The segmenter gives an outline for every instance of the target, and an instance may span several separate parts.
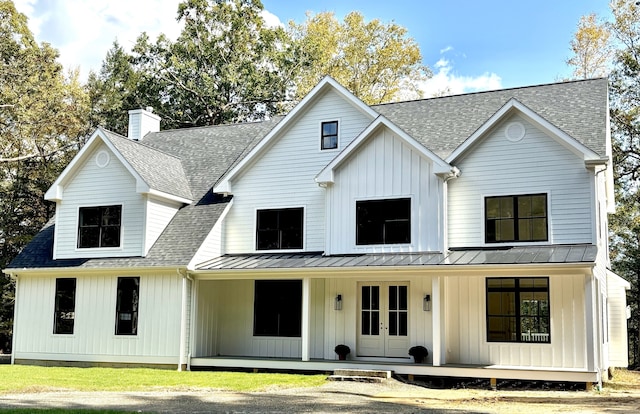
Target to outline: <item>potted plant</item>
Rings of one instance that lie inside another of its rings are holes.
[[[334,350],[337,355],[339,356],[339,360],[346,360],[346,356],[350,353],[350,349],[348,345],[340,344],[336,346]]]
[[[423,346],[414,346],[409,349],[409,350],[408,354],[412,356],[413,356],[415,363],[423,363],[425,358],[428,356],[428,350]]]

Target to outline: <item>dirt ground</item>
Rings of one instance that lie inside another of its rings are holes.
[[[624,372],[624,376],[610,383],[601,390],[581,391],[562,391],[539,389],[522,390],[506,389],[491,390],[483,389],[432,389],[392,379],[380,384],[371,384],[348,382],[328,382],[320,387],[308,389],[270,389],[260,392],[243,393],[214,390],[198,390],[177,389],[142,392],[80,392],[61,390],[43,390],[20,394],[0,395],[0,412],[5,408],[40,408],[101,409],[121,410],[130,412],[187,413],[221,412],[232,413],[279,413],[302,412],[325,413],[360,413],[383,412],[408,413],[640,413],[640,372]]]

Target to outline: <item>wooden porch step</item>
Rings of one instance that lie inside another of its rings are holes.
[[[328,377],[328,380],[333,381],[347,381],[362,382],[379,383],[391,377],[392,371],[374,370],[343,369],[336,369],[332,375]]]

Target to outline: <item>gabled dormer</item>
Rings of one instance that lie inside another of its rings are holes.
[[[413,252],[444,251],[445,197],[445,178],[456,176],[457,170],[414,139],[383,116],[379,116],[316,176],[315,181],[327,191],[326,203],[327,217],[326,254],[348,253]]]
[[[185,174],[180,159],[99,127],[85,145],[45,194],[45,199],[56,202],[56,220],[53,259],[74,258],[121,257],[145,256],[153,244],[180,207],[194,200]]]
[[[606,230],[599,228],[606,215],[607,194],[612,187],[612,178],[608,172],[609,158],[601,155],[515,98],[511,98],[445,159],[465,172],[449,189],[449,235],[450,247],[496,247],[528,245],[575,244],[597,244],[606,239]]]
[[[256,145],[236,164],[231,168],[213,188],[214,192],[233,196],[233,205],[225,219],[224,244],[226,253],[325,251],[325,190],[316,184],[314,177],[342,151],[379,115],[330,77],[326,77]]]

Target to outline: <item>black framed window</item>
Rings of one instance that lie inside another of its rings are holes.
[[[327,122],[321,122],[321,150],[334,149],[338,148],[338,121],[331,121]]]
[[[56,278],[55,298],[54,321],[54,334],[74,334],[75,309],[76,283],[76,278]]]
[[[117,288],[116,319],[115,335],[137,335],[139,296],[140,277],[118,277]]]
[[[122,205],[113,205],[111,206],[83,207],[79,208],[78,239],[78,248],[120,247],[120,242]]]
[[[517,342],[550,343],[550,337],[549,278],[487,278],[486,283],[486,293],[487,341],[492,342]]]
[[[302,280],[255,280],[254,303],[254,336],[301,337],[302,305]]]
[[[270,250],[303,249],[303,208],[289,208],[285,209],[257,210],[256,250]]]
[[[397,199],[370,200],[356,201],[356,245],[384,244],[402,244],[411,242],[411,198],[399,198]]]
[[[486,243],[541,241],[548,241],[548,233],[547,194],[533,194],[531,195],[489,197],[485,198],[485,213],[486,217],[485,236]]]

